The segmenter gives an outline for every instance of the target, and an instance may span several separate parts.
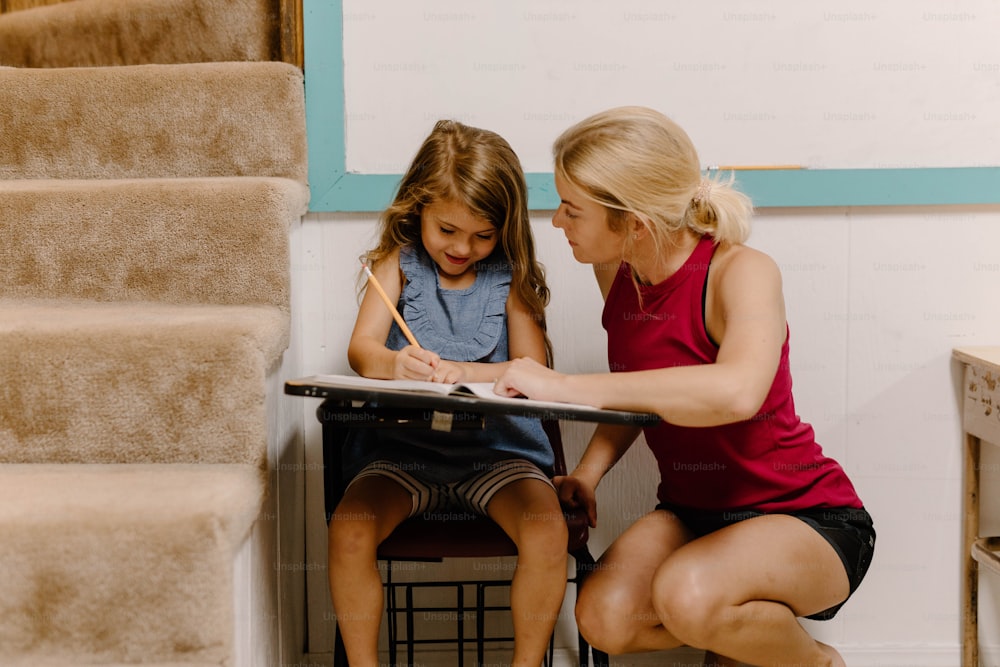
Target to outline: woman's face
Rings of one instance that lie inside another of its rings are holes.
[[[562,202],[551,220],[556,228],[562,229],[577,261],[589,264],[605,264],[616,266],[622,260],[623,240],[623,232],[612,231],[609,226],[605,207],[593,201],[584,195],[583,191],[557,174],[555,178],[555,186]]]

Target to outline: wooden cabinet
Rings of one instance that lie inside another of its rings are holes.
[[[1000,347],[969,347],[954,349],[954,356],[962,365],[962,385],[961,404],[964,439],[962,567],[963,667],[979,667],[978,616],[978,587],[980,570],[1000,574],[1000,536],[980,536],[980,456],[982,443],[1000,445],[1000,354]]]

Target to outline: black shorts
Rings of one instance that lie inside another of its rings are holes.
[[[833,607],[806,618],[817,620],[827,620],[832,619],[865,577],[872,560],[876,536],[871,515],[863,508],[815,508],[781,513],[796,517],[813,528],[830,543],[842,561],[850,583],[848,598]],[[711,511],[697,510],[661,503],[655,509],[673,512],[695,535],[699,537],[744,520],[766,515],[765,513],[749,510]]]

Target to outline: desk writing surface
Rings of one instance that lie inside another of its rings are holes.
[[[551,403],[537,404],[529,400],[492,400],[475,397],[438,394],[399,390],[381,389],[342,385],[324,380],[316,376],[310,376],[285,382],[285,394],[319,398],[369,402],[377,402],[380,406],[414,408],[446,412],[462,412],[488,414],[501,414],[576,421],[647,426],[657,424],[660,418],[656,414],[601,409],[583,405],[566,403],[555,406]]]
[[[954,348],[953,353],[955,358],[964,363],[987,367],[991,367],[996,372],[1000,372],[1000,346],[972,346],[968,347]]]
[[[962,384],[962,419],[964,431],[994,445],[1000,445],[1000,347],[967,347],[954,349],[953,355],[964,364]]]

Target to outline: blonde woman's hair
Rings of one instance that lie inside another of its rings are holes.
[[[687,228],[699,234],[708,234],[721,243],[742,244],[749,236],[753,209],[749,197],[732,187],[732,180],[709,179],[702,176],[697,152],[685,131],[666,116],[650,108],[630,106],[610,109],[587,118],[566,130],[554,143],[555,172],[608,210],[608,220],[612,230],[621,231],[628,213],[632,214],[645,225],[658,247],[669,245],[677,232]],[[625,235],[626,247],[632,235]]]
[[[545,332],[546,328],[545,309],[549,301],[549,293],[543,269],[536,258],[528,208],[528,189],[519,159],[506,140],[494,132],[469,126],[454,120],[439,120],[418,150],[400,183],[393,201],[379,219],[379,243],[366,255],[369,266],[373,267],[400,246],[421,244],[421,211],[433,202],[453,202],[468,208],[471,213],[488,221],[498,230],[499,247],[512,269],[512,288]],[[552,355],[551,344],[546,333],[545,343],[549,360]]]

